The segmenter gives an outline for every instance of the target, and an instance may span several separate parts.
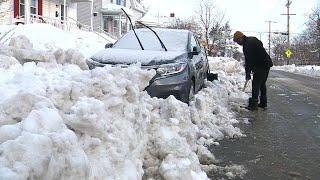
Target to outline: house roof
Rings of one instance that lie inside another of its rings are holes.
[[[134,15],[135,14],[131,10],[126,7],[110,3],[106,4],[102,4],[101,12],[104,14],[111,14],[113,15],[117,14],[121,14],[124,12],[120,9],[123,8],[125,10],[128,15],[133,17]]]

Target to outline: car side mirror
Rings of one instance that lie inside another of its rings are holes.
[[[105,45],[105,49],[110,48],[113,46],[113,43],[108,43]]]
[[[192,55],[196,55],[200,54],[201,50],[201,48],[197,46],[194,46],[192,51]]]

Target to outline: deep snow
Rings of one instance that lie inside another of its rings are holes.
[[[243,69],[237,60],[226,58],[210,58],[210,68],[214,71],[219,73],[219,81],[206,82],[206,87],[195,96],[195,101],[189,106],[177,100],[172,96],[166,99],[152,98],[143,90],[156,72],[139,69],[139,65],[132,65],[127,68],[113,67],[96,68],[90,71],[86,67],[83,54],[87,57],[93,54],[95,49],[99,49],[101,44],[87,44],[92,51],[67,49],[64,43],[70,34],[59,36],[53,32],[54,39],[49,49],[43,48],[45,41],[30,40],[26,37],[35,37],[38,32],[34,29],[28,31],[28,26],[23,26],[25,34],[9,39],[7,43],[1,45],[0,56],[0,92],[1,96],[0,105],[0,179],[139,179],[146,178],[157,179],[161,177],[165,179],[208,179],[206,172],[223,168],[226,172],[228,177],[242,176],[245,172],[244,167],[236,165],[229,167],[219,167],[214,165],[215,157],[206,148],[210,145],[219,145],[218,141],[224,138],[232,138],[244,136],[240,129],[235,126],[241,120],[237,120],[234,112],[239,110],[239,104],[245,103],[249,95],[241,91],[244,82]],[[39,30],[49,28],[47,25],[36,25]],[[57,31],[52,26],[50,32]],[[4,29],[9,27],[0,27]]]

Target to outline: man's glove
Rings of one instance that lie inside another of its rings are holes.
[[[246,80],[250,80],[251,79],[251,75],[247,73],[246,76]]]

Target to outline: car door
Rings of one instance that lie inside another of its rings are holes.
[[[201,52],[198,54],[193,54],[191,60],[194,67],[195,73],[194,71],[195,81],[195,92],[197,92],[201,87],[203,83],[203,73],[204,63],[203,54]],[[190,45],[191,55],[193,51],[196,50],[196,49],[201,50],[201,48],[194,34],[191,34],[190,39]]]

